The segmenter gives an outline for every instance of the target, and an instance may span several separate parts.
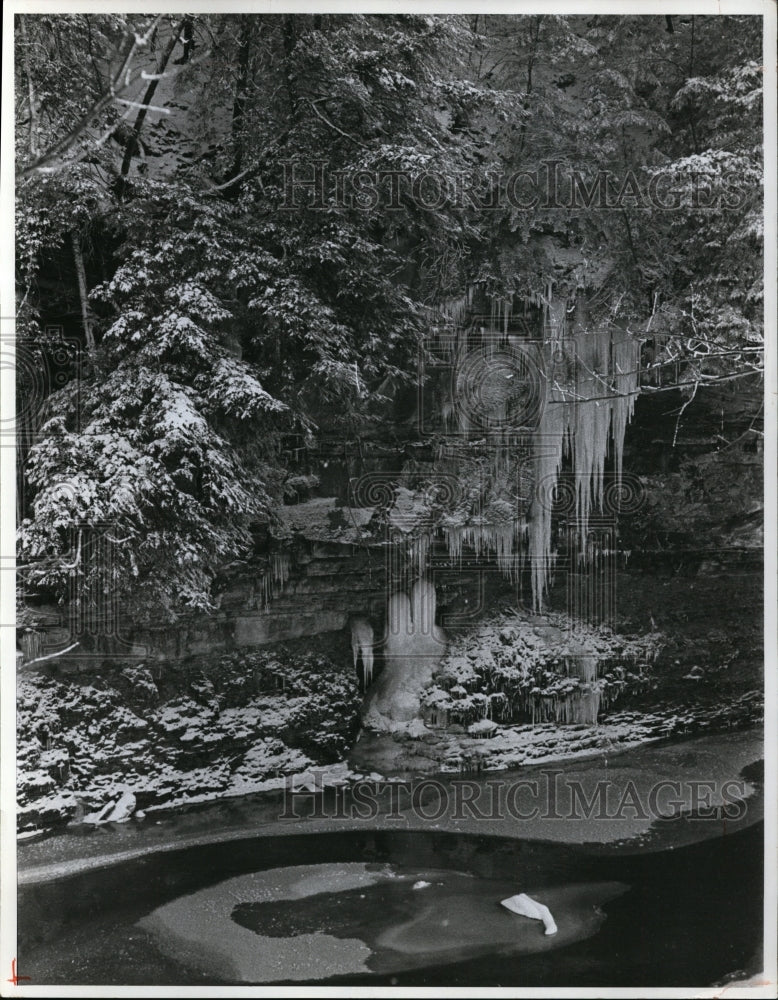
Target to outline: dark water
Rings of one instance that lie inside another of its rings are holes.
[[[754,974],[761,967],[763,826],[757,823],[746,830],[683,848],[648,854],[616,855],[563,845],[521,842],[507,838],[432,832],[361,832],[257,838],[151,855],[122,864],[20,889],[18,970],[36,984],[155,984],[164,985],[245,984],[248,980],[226,961],[222,971],[216,961],[169,946],[151,916],[170,905],[174,922],[187,912],[189,894],[202,894],[215,907],[221,883],[257,872],[257,885],[280,883],[275,869],[318,865],[330,879],[307,889],[308,897],[269,898],[233,895],[214,916],[213,933],[218,937],[218,920],[229,921],[244,937],[255,935],[258,949],[270,940],[274,947],[323,932],[339,944],[350,940],[368,956],[363,971],[339,976],[306,975],[298,960],[293,981],[443,986],[705,986],[737,973]],[[540,924],[500,911],[499,897],[525,891],[551,906],[560,926],[560,937],[543,939]],[[391,873],[366,886],[331,884],[332,867],[341,862],[345,870]],[[413,891],[414,880],[422,875],[431,884]],[[284,981],[269,965],[267,981]]]

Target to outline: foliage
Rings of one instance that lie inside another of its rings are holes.
[[[326,656],[314,654],[292,654],[281,648],[272,652],[259,650],[229,654],[220,658],[214,672],[214,681],[218,692],[223,692],[220,702],[229,704],[232,699],[229,692],[236,691],[244,698],[246,688],[257,693],[277,693],[280,688],[287,699],[298,699],[289,719],[285,740],[291,746],[299,747],[318,760],[331,761],[341,760],[355,738],[359,723],[358,709],[361,698],[356,678],[352,672],[340,669]]]
[[[137,614],[174,620],[181,612],[212,609],[211,584],[220,567],[252,551],[252,524],[268,522],[300,477],[320,470],[289,467],[288,442],[314,450],[321,438],[361,439],[403,406],[436,305],[477,283],[488,297],[524,296],[535,302],[587,292],[592,322],[616,322],[651,341],[649,390],[659,390],[666,362],[680,363],[680,382],[691,388],[758,370],[761,341],[761,98],[759,18],[677,16],[670,34],[664,17],[305,14],[161,16],[87,14],[22,16],[17,23],[17,248],[20,330],[34,356],[48,357],[51,323],[62,323],[83,350],[67,367],[68,384],[50,393],[22,452],[20,559],[30,587],[76,603],[110,591]],[[432,206],[406,185],[394,193],[391,177],[473,178],[479,198],[495,180],[519,171],[547,180],[550,160],[591,193],[606,175],[615,205],[518,205],[503,196],[488,210],[465,196]],[[378,188],[359,182],[341,197],[335,179],[378,176]],[[674,210],[642,198],[654,178]],[[163,67],[153,90],[141,75]],[[110,560],[96,555],[108,540]]]
[[[576,699],[594,690],[598,703],[608,707],[625,694],[648,689],[652,684],[651,670],[666,640],[658,633],[638,638],[616,634],[603,626],[592,628],[557,615],[547,615],[541,628],[533,627],[513,613],[484,621],[451,644],[431,687],[425,691],[421,701],[427,714],[432,711],[440,719],[467,724],[485,717],[507,722],[543,720],[549,713],[559,721],[576,721]]]

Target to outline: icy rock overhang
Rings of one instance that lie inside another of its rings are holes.
[[[294,505],[281,507],[277,512],[280,524],[272,533],[281,541],[297,536],[312,542],[352,545],[357,544],[381,544],[384,536],[377,523],[376,507],[352,507],[339,505],[335,497],[314,499]]]

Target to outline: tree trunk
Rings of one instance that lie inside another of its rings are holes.
[[[689,122],[693,145],[695,154],[699,154],[700,150],[696,128],[696,102],[693,96],[690,96],[689,115]],[[688,79],[693,78],[694,72],[695,42],[695,18],[692,14],[691,21]]]
[[[297,36],[295,15],[291,14],[283,14],[282,30],[284,53],[284,67],[290,111],[293,118],[297,116],[298,102],[298,95],[296,82],[292,68],[292,56],[297,40]]]
[[[140,149],[140,136],[149,105],[157,88],[160,76],[164,74],[167,65],[185,25],[191,22],[191,18],[187,15],[174,31],[166,47],[157,60],[155,78],[151,80],[143,96],[142,105],[138,112],[132,134],[127,143],[120,171],[120,179],[125,179],[128,173],[133,155]]]
[[[27,32],[26,18],[23,14],[19,16],[20,35],[22,43],[22,47],[24,71],[27,81],[29,112],[29,149],[31,157],[35,158],[37,154],[37,120],[36,101],[32,76],[30,67],[29,46],[29,40]]]
[[[86,345],[89,355],[93,354],[95,346],[89,311],[88,294],[83,256],[79,234],[73,229],[70,235],[78,284],[82,318]]]
[[[534,26],[535,30],[528,58],[525,97],[523,104],[525,112],[528,112],[530,105],[530,99],[533,89],[533,73],[534,63],[538,53],[540,31],[543,18],[543,14],[535,18]],[[519,138],[518,150],[520,156],[522,155],[526,139],[527,125],[527,118],[522,123]]]
[[[244,130],[245,107],[247,102],[251,48],[252,16],[246,16],[241,19],[238,60],[238,71],[232,116],[232,136],[234,155],[229,177],[236,178],[235,186],[231,185],[224,189],[226,198],[234,197],[238,190],[238,179],[242,169],[245,143]]]

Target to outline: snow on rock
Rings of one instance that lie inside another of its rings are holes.
[[[132,665],[122,670],[122,676],[131,687],[136,698],[145,700],[152,704],[159,700],[159,692],[155,683],[152,675],[145,667],[138,665]]]
[[[128,821],[135,809],[137,801],[136,797],[132,791],[126,788],[115,802],[110,802],[99,811],[84,816],[83,822],[88,824],[99,825],[106,823]]]
[[[239,767],[231,777],[230,788],[248,789],[259,781],[263,781],[270,775],[276,778],[283,777],[304,771],[314,765],[314,761],[300,750],[288,748],[280,739],[268,737],[251,747],[244,757]]]
[[[468,726],[467,731],[469,735],[485,737],[494,733],[498,728],[497,724],[493,721],[489,719],[482,719]]]
[[[531,614],[513,611],[488,618],[450,644],[432,680],[420,698],[426,723],[445,728],[452,724],[467,726],[483,720],[541,723],[594,724],[602,710],[615,703],[623,693],[651,690],[653,665],[663,646],[664,638],[659,632],[641,636],[621,636],[605,626],[589,626],[558,613]]]
[[[281,692],[261,679],[267,654],[256,653],[205,665],[203,676],[184,670],[167,681],[167,698],[161,694],[163,673],[155,666],[156,679],[143,664],[99,676],[91,684],[79,678],[56,679],[44,671],[31,670],[18,677],[18,827],[21,832],[75,822],[123,822],[132,815],[164,807],[280,787],[289,776],[322,767],[325,783],[349,780],[349,768],[330,763],[336,755],[345,753],[356,730],[359,693],[350,671],[338,671],[327,658],[289,655],[283,664],[273,659],[273,675],[283,670],[288,682]]]

